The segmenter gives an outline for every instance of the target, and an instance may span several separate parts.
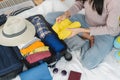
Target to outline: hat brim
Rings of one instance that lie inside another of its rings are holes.
[[[26,27],[27,27],[26,31],[22,34],[16,37],[11,38],[7,38],[3,36],[2,31],[3,26],[0,27],[0,45],[9,46],[18,46],[22,44],[24,44],[33,39],[35,35],[35,29],[33,25],[33,24],[26,20],[25,19]]]

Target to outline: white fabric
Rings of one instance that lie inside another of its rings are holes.
[[[71,4],[68,5],[68,2],[66,6],[66,2],[62,2],[59,0],[47,0],[45,1],[41,4],[37,6],[36,6],[33,8],[29,10],[25,11],[24,12],[17,15],[18,16],[25,18],[26,18],[33,15],[40,14],[44,15],[44,16],[49,12],[62,11],[64,11],[68,9],[72,4],[73,1],[74,4],[74,0],[71,0],[70,4],[71,2]],[[69,1],[69,0],[65,0],[68,1]]]
[[[67,61],[63,58],[61,58],[61,60],[57,63],[56,67],[60,69],[61,70],[65,69],[66,71],[67,69],[67,76],[62,76],[59,70],[59,73],[55,74],[52,73],[52,69],[49,69],[51,73],[52,77],[53,75],[53,80],[68,80],[69,73],[71,70],[80,72],[82,73],[81,80],[120,80],[120,63],[117,62],[113,55],[116,50],[114,48],[110,53],[100,65],[96,68],[92,70],[88,70],[83,67],[82,66],[79,60],[80,51],[75,51],[71,52],[73,57],[72,61]],[[61,2],[58,0],[48,0],[46,1],[40,5],[36,7],[35,7],[32,9],[24,12],[18,15],[18,16],[25,17],[26,17],[37,14],[41,14],[45,15],[49,12],[54,11],[64,11],[69,8],[72,4],[71,0],[66,0],[66,2]],[[68,5],[69,1],[71,3]],[[81,12],[79,13],[83,13],[85,12]],[[68,3],[66,3],[67,1]],[[18,80],[17,78],[16,80]]]
[[[10,6],[12,7],[8,7],[1,9],[0,10],[0,14],[8,14],[8,15],[12,12],[18,10],[22,8],[31,6],[35,6],[33,2],[30,0],[28,1],[26,1],[22,3],[20,3],[16,5]]]
[[[88,70],[83,67],[82,66],[80,62],[79,63],[79,59],[80,51],[73,51],[72,53],[73,57],[72,61],[69,62],[67,61],[63,58],[58,62],[56,67],[59,69],[60,69],[60,71],[64,69],[67,70],[68,73],[67,76],[62,76],[60,72],[58,74],[54,74],[52,73],[52,69],[50,69],[51,73],[53,77],[53,80],[68,80],[69,74],[69,73],[71,70],[75,71],[80,72],[82,73],[81,80],[120,80],[120,73],[119,75],[120,69],[120,63],[117,63],[117,62],[113,55],[115,51],[114,48],[112,52],[111,50],[111,52],[100,65],[96,68],[92,70]]]

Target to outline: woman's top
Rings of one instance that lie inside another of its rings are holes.
[[[115,36],[119,34],[120,30],[120,25],[119,27],[120,21],[119,22],[120,16],[120,0],[104,0],[104,4],[103,11],[102,15],[100,15],[97,13],[98,12],[92,9],[92,4],[89,3],[89,0],[86,0],[84,4],[80,1],[76,1],[74,5],[68,10],[71,14],[72,15],[76,14],[78,12],[82,9],[84,8],[85,10],[85,18],[86,22],[90,25],[90,35],[102,35],[109,34],[113,36]]]

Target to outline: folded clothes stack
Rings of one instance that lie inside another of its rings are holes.
[[[20,49],[21,55],[31,64],[36,62],[42,60],[51,56],[51,54],[49,50],[49,47],[44,45],[44,43],[39,40],[36,40],[36,41],[27,46],[27,47]]]

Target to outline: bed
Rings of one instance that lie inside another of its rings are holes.
[[[53,69],[51,68],[49,68],[51,74],[53,78],[53,80],[68,80],[69,74],[71,70],[76,71],[82,73],[81,78],[81,80],[120,80],[120,63],[118,63],[113,55],[114,55],[114,52],[118,49],[113,48],[109,55],[107,56],[99,66],[94,69],[90,70],[85,69],[87,68],[82,67],[82,66],[79,60],[80,56],[79,57],[80,53],[80,50],[75,51],[71,51],[71,53],[73,57],[72,61],[67,61],[63,58],[60,59],[56,65],[56,67],[60,69],[61,70],[65,69],[67,71],[67,75],[66,76],[62,76],[60,72],[56,73],[58,74],[53,74]],[[68,9],[74,2],[74,0],[68,1],[70,0],[64,0],[66,1],[62,2],[59,0],[48,0],[44,1],[41,5],[35,6],[31,9],[25,11],[17,15],[17,16],[25,18],[36,14],[42,14],[44,17],[48,12],[63,11],[64,11]],[[19,76],[12,80],[20,80]],[[84,14],[84,10],[82,11],[78,13],[80,13]]]

